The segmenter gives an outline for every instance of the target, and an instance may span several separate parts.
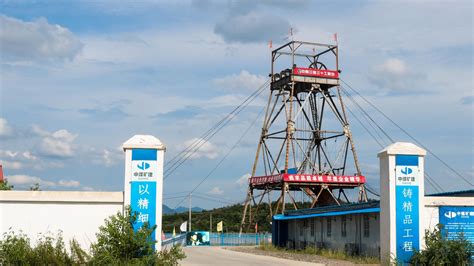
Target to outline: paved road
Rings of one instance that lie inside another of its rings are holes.
[[[302,266],[309,265],[313,266],[318,265],[325,265],[299,261],[295,261],[273,257],[257,255],[246,253],[229,250],[219,247],[184,247],[183,250],[185,251],[187,258],[181,261],[180,264],[185,266],[188,265],[223,265],[227,266],[238,265],[240,266],[245,265],[270,265],[274,266],[283,265],[287,265]]]

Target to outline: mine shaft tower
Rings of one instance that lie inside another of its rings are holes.
[[[256,221],[255,216],[265,196],[268,196],[269,216],[285,213],[285,203],[291,201],[294,208],[298,209],[297,201],[292,193],[301,193],[310,199],[310,207],[333,205],[340,205],[351,202],[344,189],[358,189],[357,201],[367,201],[364,185],[365,179],[361,172],[354,143],[339,86],[339,68],[338,45],[333,45],[296,41],[292,41],[272,51],[270,92],[260,137],[248,187],[240,230],[248,230]],[[272,206],[272,198],[277,198],[275,206]],[[258,195],[253,194],[255,190],[261,191]],[[353,171],[348,176],[347,171]]]

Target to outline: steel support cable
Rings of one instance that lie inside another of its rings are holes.
[[[380,198],[380,194],[379,194],[374,191],[375,189],[372,188],[366,184],[365,185],[365,189],[370,193]]]
[[[264,91],[266,84],[259,89],[258,91],[257,89],[257,94],[253,94],[252,98],[247,98],[248,100],[244,101],[243,105],[239,105],[239,109],[234,113],[230,115],[227,116],[231,117],[223,122],[225,123],[222,124],[213,132],[201,142],[191,151],[187,152],[181,159],[174,164],[168,168],[168,171],[165,171],[164,176],[165,174],[164,180],[165,180],[175,171],[188,159],[196,152],[209,140],[223,128],[235,117],[243,110],[254,100]]]
[[[429,173],[425,171],[427,179],[427,180],[433,188],[439,192],[444,190],[429,174]],[[347,95],[350,100],[355,101],[354,99],[351,99],[353,97],[349,94],[343,89],[342,91]],[[383,148],[385,147],[379,144],[381,148]],[[359,105],[356,105],[360,108],[363,108]],[[356,116],[354,115],[356,118],[358,120]]]
[[[347,108],[351,114],[361,125],[369,134],[379,145],[381,148],[385,148],[384,147],[375,137],[365,126],[358,118],[355,114],[356,113],[352,112],[350,108],[346,105]],[[439,192],[442,191],[444,191],[440,185],[425,171],[426,177],[427,175],[427,180],[433,188]],[[354,103],[355,100],[351,98],[353,97],[349,94],[343,89],[343,93]],[[357,105],[357,107],[362,108],[360,105]],[[379,195],[375,194],[371,191],[371,193],[378,196]],[[381,136],[377,134],[379,137]],[[372,127],[372,128],[376,129],[373,127]]]
[[[197,146],[193,152],[187,154],[180,163],[175,166],[175,167],[168,171],[164,179],[165,180],[184,163],[188,159],[202,146],[207,142],[203,142],[198,146]],[[228,120],[216,131],[211,135],[210,136],[206,141],[209,140],[216,134],[232,120],[231,118],[230,120]],[[234,117],[242,111],[250,102],[248,102],[247,105],[246,105],[236,113]]]
[[[362,122],[354,113],[348,105],[346,105],[346,108],[353,117],[354,118],[355,118],[358,123],[359,121],[359,123],[371,137],[375,140],[378,145],[382,148],[385,147],[379,141],[372,133]]]
[[[352,98],[348,92],[341,86],[340,86],[342,91],[346,94],[351,101],[366,115],[366,117],[370,119],[383,134],[393,143],[394,141],[385,131],[384,129],[379,126],[369,114],[353,99]]]
[[[266,86],[269,80],[268,80],[249,96],[238,106],[236,107],[228,114],[212,127],[202,135],[201,134],[200,139],[203,139],[219,126],[222,123],[230,117],[233,113],[239,109],[242,104],[243,104],[256,94],[259,90]],[[182,154],[192,149],[192,146],[196,145],[199,141],[197,140],[195,141],[172,158],[168,163],[170,163],[176,159]]]
[[[369,101],[353,88],[346,82],[345,81],[341,79],[342,82],[353,91],[367,103],[371,106],[378,112],[381,114],[394,125],[419,145],[427,151],[432,155],[445,166],[453,172],[459,177],[465,181],[468,185],[474,186],[474,184],[472,183],[453,168],[449,165],[432,151],[425,146],[399,125],[376,106]]]
[[[183,195],[185,196],[178,196],[168,197],[164,197],[163,200],[174,199],[181,198],[185,198],[189,196],[187,195]]]
[[[431,186],[439,192],[444,192],[444,189],[430,176],[428,172],[425,171],[425,174],[427,178],[426,179]]]
[[[202,197],[207,197],[209,199],[214,199],[223,201],[227,201],[230,205],[231,204],[234,202],[230,200],[223,197],[215,196],[207,194],[194,191],[192,194],[194,198],[195,195]]]
[[[346,105],[346,107],[349,112],[361,125],[366,131],[377,143],[380,147],[380,148],[384,148],[384,147],[375,137],[368,129],[357,117],[349,107],[349,106]],[[435,180],[431,181],[430,179],[431,177],[425,172],[428,177],[427,180],[433,188],[440,192],[439,188],[434,185],[436,184],[432,182]],[[368,191],[372,194],[376,195],[376,196],[380,197],[380,195],[370,190],[371,189],[366,183],[366,187]],[[438,183],[437,185],[439,186]]]
[[[207,195],[202,193],[194,192],[193,191],[192,197],[202,198],[203,199],[220,201],[222,203],[230,204],[234,204],[234,202],[223,198]],[[185,194],[187,195],[178,196],[166,197],[163,198],[164,200],[180,198],[188,198],[189,196],[189,194]],[[189,191],[185,192],[188,193]],[[182,193],[184,192],[179,192]]]
[[[346,106],[346,107],[349,112],[365,130],[377,143],[380,147],[381,148],[383,149],[384,147],[375,137],[369,130],[366,126],[362,124],[362,123],[347,105]],[[434,189],[435,189],[439,192],[443,191],[442,190],[441,186],[437,183],[434,180],[425,170],[425,174],[426,174],[428,178],[426,179]],[[369,191],[373,194],[380,197],[379,195],[374,193],[375,192]],[[435,185],[436,183],[436,187]],[[440,189],[441,187],[441,191]]]
[[[189,152],[204,139],[208,137],[214,130],[227,120],[232,117],[235,112],[244,104],[253,97],[261,90],[267,85],[269,80],[268,80],[249,96],[240,104],[236,107],[228,114],[207,131],[203,134],[196,140],[176,155],[169,161],[168,162],[171,168],[175,162],[174,161],[179,158],[178,157],[184,153],[188,153]]]
[[[249,96],[240,104],[236,107],[228,114],[207,131],[203,134],[196,140],[176,155],[168,162],[167,169],[173,168],[177,164],[189,153],[193,151],[200,143],[205,143],[209,135],[217,129],[223,123],[229,119],[231,119],[234,117],[234,113],[238,111],[247,101],[254,99],[255,95],[259,94],[259,92],[265,88],[269,81],[268,79],[267,81]],[[184,153],[184,154],[181,158],[180,156]]]
[[[240,143],[250,130],[255,124],[265,109],[266,108],[262,108],[262,109],[257,115],[250,125],[249,126],[243,133],[237,141],[221,159],[211,171],[194,187],[188,195],[192,194],[192,193],[198,189],[201,184],[205,182],[219,167],[233,151]],[[182,200],[176,205],[177,206],[182,203],[185,199]]]
[[[171,195],[175,195],[189,193],[189,191],[181,191],[179,192],[175,192],[167,193],[163,193],[163,195],[167,195],[167,196]]]
[[[370,127],[371,127],[376,134],[378,138],[384,144],[379,143],[379,141],[376,142],[383,148],[385,145],[385,140],[384,140],[382,135],[380,135],[377,129],[373,124],[370,119],[367,118],[363,112],[361,112],[362,116]],[[348,94],[341,86],[341,90],[355,107],[356,108],[360,109],[361,107],[357,105],[356,105],[355,101],[350,94]],[[353,115],[364,128],[366,128],[367,132],[372,136],[372,132],[368,130],[362,122],[355,114],[355,112],[354,111]],[[378,139],[374,136],[372,137],[376,140]]]
[[[195,198],[197,198],[210,201],[222,203],[227,204],[232,204],[232,202],[230,201],[224,200],[213,198],[209,198],[198,195],[194,195],[193,193],[192,197]]]
[[[264,89],[267,83],[266,83],[253,93],[243,102],[233,110],[225,117],[215,125],[197,140],[190,145],[176,156],[175,158],[181,154],[185,153],[184,157],[179,158],[179,160],[170,165],[168,168],[169,169],[177,164],[186,157],[186,155],[190,153],[194,153],[204,143],[210,139],[210,135],[220,130],[242,110],[241,107],[244,106],[243,109],[260,94]]]

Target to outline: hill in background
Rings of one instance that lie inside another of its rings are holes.
[[[163,215],[170,214],[182,213],[186,212],[187,214],[189,208],[181,206],[175,209],[173,209],[164,204],[162,206]],[[205,210],[199,207],[193,207],[192,210],[192,212],[200,212]]]
[[[209,210],[203,210],[199,212],[192,212],[192,231],[209,231],[216,232],[216,227],[218,222],[223,221],[223,229],[225,233],[229,232],[239,232],[243,211],[243,205],[237,204]],[[162,222],[163,229],[165,233],[171,233],[174,227],[177,233],[179,232],[179,228],[182,223],[188,220],[187,208],[185,213],[165,214],[164,213]],[[269,208],[267,203],[262,203],[259,208],[256,218],[258,223],[258,232],[271,232],[271,218],[269,212]],[[255,233],[254,222],[252,225],[245,228],[243,232]],[[310,203],[306,202],[304,203],[298,203],[299,206],[309,207]],[[290,204],[286,204],[286,210],[292,210],[293,206]],[[212,215],[212,230],[210,230],[210,223],[211,213]],[[255,214],[256,208],[252,206],[252,212]],[[275,207],[275,202],[271,204]]]

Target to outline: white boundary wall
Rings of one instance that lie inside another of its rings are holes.
[[[61,230],[66,245],[74,238],[80,243],[82,247],[88,249],[91,243],[96,241],[95,235],[98,230],[99,226],[103,225],[106,218],[119,212],[123,212],[123,192],[85,192],[63,191],[0,191],[0,231],[2,234],[9,231],[10,229],[18,233],[20,230],[28,236],[34,244],[37,239],[39,234],[50,232],[54,234]]]

